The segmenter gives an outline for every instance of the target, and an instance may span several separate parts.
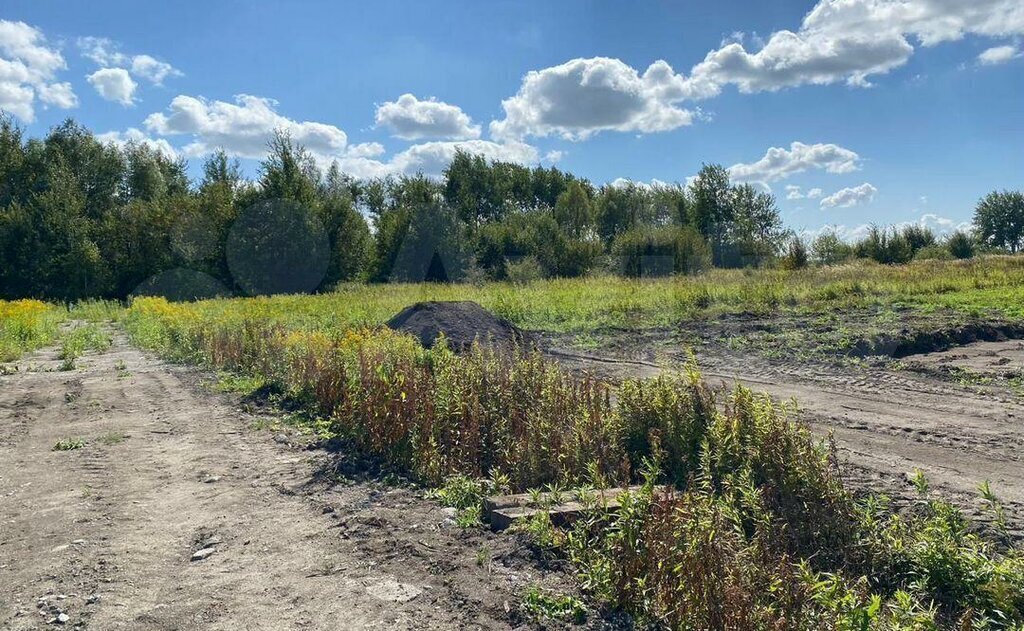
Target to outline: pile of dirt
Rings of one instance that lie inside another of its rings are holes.
[[[404,309],[386,323],[389,328],[413,335],[427,348],[432,347],[443,332],[450,348],[457,352],[466,352],[476,340],[484,344],[507,349],[532,343],[531,337],[508,321],[489,312],[475,302],[467,301],[447,302],[420,302]]]

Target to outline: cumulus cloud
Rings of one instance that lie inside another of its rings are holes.
[[[104,99],[120,103],[125,106],[131,106],[134,102],[134,94],[138,85],[131,77],[128,71],[120,68],[103,68],[85,77],[88,81]]]
[[[143,54],[133,57],[131,65],[131,72],[135,75],[144,78],[156,85],[161,85],[164,79],[170,76],[182,76],[181,72],[168,63],[160,61],[148,55]]]
[[[182,76],[184,74],[169,63],[158,60],[148,54],[128,55],[121,52],[119,44],[107,38],[93,37],[82,37],[77,40],[78,47],[83,56],[91,60],[102,68],[120,68],[128,70],[136,77],[144,79],[155,85],[160,85],[168,77]]]
[[[78,102],[70,83],[56,81],[57,74],[66,68],[66,62],[58,49],[48,44],[41,31],[23,22],[17,21],[0,20],[0,108],[27,122],[35,121],[35,102],[37,98],[44,104],[66,109],[76,107]]]
[[[728,168],[731,179],[746,182],[771,182],[784,179],[798,173],[813,169],[822,169],[830,173],[840,174],[854,171],[859,168],[859,155],[853,151],[835,144],[807,144],[799,142],[792,142],[789,149],[781,147],[770,147],[763,157],[754,163],[738,163]]]
[[[978,55],[978,62],[983,65],[995,65],[1007,62],[1015,58],[1022,56],[1022,52],[1014,45],[1003,45],[989,48]]]
[[[409,93],[400,96],[397,101],[385,103],[377,107],[375,119],[378,126],[382,126],[390,130],[394,136],[407,140],[418,140],[430,138],[452,140],[466,140],[479,138],[481,131],[480,125],[474,125],[469,117],[459,107],[430,98],[422,100]]]
[[[648,190],[652,190],[662,188],[669,188],[677,185],[675,185],[653,177],[649,182],[640,181],[619,177],[608,183],[608,186],[615,188],[627,188],[633,186]]]
[[[136,128],[130,128],[123,132],[113,131],[99,134],[95,137],[101,142],[115,145],[122,148],[130,144],[143,145],[147,146],[171,159],[177,159],[178,153],[172,145],[165,139],[160,138],[156,139],[147,135],[142,131]]]
[[[821,208],[843,208],[855,206],[872,201],[877,191],[876,187],[866,182],[858,186],[850,188],[844,188],[820,200],[820,204]]]
[[[813,199],[820,198],[823,194],[822,188],[812,188],[804,192],[800,186],[794,185],[788,185],[785,187],[786,193],[786,198],[790,200]]]
[[[820,0],[805,17],[797,31],[783,30],[773,33],[758,50],[748,50],[741,41],[727,41],[719,48],[708,53],[703,61],[693,67],[688,83],[701,86],[700,92],[708,96],[716,95],[725,85],[734,85],[742,92],[772,91],[799,85],[845,83],[855,86],[869,86],[869,77],[885,73],[906,63],[915,51],[912,41],[927,46],[960,39],[969,34],[996,37],[1024,34],[1024,5],[1018,0],[975,0],[971,2],[956,2],[949,0]]]
[[[529,72],[523,79],[518,94],[502,102],[506,118],[490,123],[491,135],[499,139],[521,139],[527,136],[539,137],[557,135],[570,140],[582,140],[604,130],[646,133],[665,131],[691,124],[695,113],[676,106],[681,100],[700,96],[700,86],[689,82],[663,61],[655,61],[641,75],[637,70],[617,59],[598,57],[574,59],[557,66]]]
[[[152,114],[145,119],[144,125],[150,132],[163,136],[185,135],[192,137],[192,142],[185,146],[184,153],[193,156],[205,155],[218,148],[240,157],[259,158],[265,155],[268,142],[276,129],[291,134],[292,139],[315,154],[331,156],[342,156],[349,145],[346,133],[335,126],[316,122],[298,122],[285,117],[275,111],[277,103],[271,99],[243,94],[236,96],[234,103],[180,95],[174,98],[166,111]]]
[[[152,114],[144,120],[147,131],[160,136],[187,136],[191,141],[181,150],[186,156],[199,157],[220,148],[234,156],[258,159],[266,156],[267,144],[276,130],[288,133],[296,143],[305,147],[322,167],[336,161],[344,171],[362,179],[402,173],[409,174],[420,172],[430,176],[438,176],[459,149],[484,156],[489,159],[536,165],[540,160],[536,147],[520,142],[496,142],[477,139],[461,141],[435,141],[415,144],[385,160],[383,156],[385,149],[380,143],[349,144],[346,132],[335,126],[318,122],[292,120],[277,112],[277,102],[271,99],[248,95],[237,95],[233,103],[180,95],[173,99],[166,111]]]

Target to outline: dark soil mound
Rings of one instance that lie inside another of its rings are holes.
[[[529,336],[509,322],[492,314],[476,303],[468,301],[453,302],[421,302],[406,308],[387,322],[388,328],[413,335],[427,348],[432,347],[441,333],[447,338],[449,347],[456,352],[466,352],[477,339],[480,343],[505,348],[527,344],[530,340]]]

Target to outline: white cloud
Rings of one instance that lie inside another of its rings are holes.
[[[811,199],[815,199],[819,198],[824,194],[821,188],[812,188],[804,192],[800,186],[792,185],[787,185],[785,188],[787,194],[786,198],[790,200]]]
[[[78,106],[78,99],[74,92],[70,83],[66,82],[57,83],[43,84],[36,88],[39,98],[43,103],[53,105],[62,109],[69,109]]]
[[[430,176],[438,176],[459,149],[483,155],[489,159],[535,165],[539,160],[537,148],[520,142],[494,142],[477,139],[462,141],[435,141],[412,145],[386,160],[382,159],[385,149],[380,143],[349,144],[347,134],[337,126],[311,121],[300,122],[287,118],[276,111],[277,103],[270,99],[248,95],[240,95],[231,103],[181,95],[174,98],[166,111],[152,114],[144,120],[146,129],[159,136],[188,136],[191,140],[183,149],[184,155],[196,157],[205,155],[220,147],[233,156],[258,159],[266,156],[267,144],[276,129],[289,133],[294,141],[308,150],[322,167],[336,160],[342,170],[357,177],[368,178],[400,173],[410,174],[420,172]]]
[[[186,154],[194,156],[204,155],[220,147],[230,154],[247,158],[261,158],[266,154],[267,144],[276,129],[290,134],[295,142],[304,146],[314,154],[322,156],[342,156],[349,145],[345,132],[334,126],[316,122],[298,122],[287,118],[274,111],[277,103],[271,99],[248,95],[237,95],[233,103],[180,95],[173,99],[166,112],[153,113],[144,120],[147,130],[162,136],[185,135],[192,137],[192,142],[184,148]]]
[[[131,106],[134,102],[134,95],[137,85],[126,70],[119,68],[103,68],[86,77],[88,81],[104,99],[120,103],[125,106]]]
[[[869,183],[864,183],[858,186],[850,188],[844,188],[820,200],[820,206],[823,208],[843,208],[855,206],[872,201],[877,190],[874,186]]]
[[[1007,62],[1015,58],[1021,57],[1022,53],[1016,46],[1010,45],[1003,45],[989,48],[978,55],[978,62],[983,65],[995,65]]]
[[[681,100],[700,96],[700,86],[689,82],[674,72],[668,63],[659,60],[650,65],[642,75],[637,70],[617,59],[597,57],[574,59],[557,66],[529,72],[524,78],[517,94],[502,102],[506,118],[490,123],[491,135],[498,139],[521,139],[527,136],[539,137],[557,135],[570,140],[581,140],[605,130],[647,133],[665,131],[691,124],[695,113],[676,106]]]
[[[119,44],[107,38],[93,37],[83,37],[76,40],[82,55],[91,60],[102,68],[123,68],[131,71],[132,75],[146,80],[155,85],[161,85],[164,79],[168,77],[183,76],[183,73],[168,63],[159,60],[147,54],[127,55],[121,52]]]
[[[131,72],[135,75],[146,79],[155,85],[162,85],[163,80],[169,76],[183,76],[181,72],[168,63],[160,61],[148,55],[143,54],[133,57],[131,65]]]
[[[716,95],[725,85],[734,85],[742,92],[772,91],[791,86],[844,82],[854,86],[869,86],[869,76],[883,74],[904,64],[914,53],[913,39],[925,47],[960,39],[969,34],[996,37],[1024,34],[1024,3],[1014,0],[820,0],[804,18],[797,31],[783,30],[773,33],[760,49],[748,51],[740,41],[729,41],[711,52],[692,69],[688,83],[701,86],[700,92],[708,96]]]
[[[470,140],[458,142],[430,142],[411,146],[393,157],[389,165],[393,172],[410,173],[420,172],[433,176],[439,175],[459,150],[482,155],[489,160],[511,162],[522,164],[535,164],[540,161],[536,147],[520,142],[500,143],[482,140]]]
[[[819,143],[810,145],[799,142],[792,142],[789,149],[771,146],[760,160],[749,164],[739,163],[728,168],[730,177],[738,181],[749,182],[769,182],[781,180],[810,169],[823,169],[828,172],[839,174],[852,172],[859,168],[859,157],[857,153],[835,144],[825,144]]]
[[[611,188],[626,188],[630,186],[635,186],[642,189],[651,190],[662,188],[669,188],[678,186],[653,177],[649,182],[631,180],[631,179],[619,177],[608,183]]]
[[[82,55],[102,67],[121,66],[129,63],[129,58],[118,50],[119,46],[111,40],[106,38],[92,37],[82,37],[77,40],[77,44]]]
[[[417,140],[429,138],[436,138],[450,140],[466,140],[479,138],[481,131],[480,125],[474,125],[469,117],[459,107],[430,98],[426,100],[421,100],[409,93],[400,96],[397,101],[385,103],[377,107],[375,119],[377,125],[387,127],[396,137],[407,140]]]
[[[100,142],[112,144],[122,148],[129,144],[134,144],[145,145],[163,154],[172,160],[178,158],[178,153],[172,145],[165,139],[155,139],[147,135],[141,130],[134,128],[130,128],[124,132],[113,131],[99,134],[96,137]]]
[[[0,108],[27,122],[35,121],[35,101],[37,97],[45,105],[51,105],[65,109],[77,106],[78,101],[69,83],[55,81],[58,73],[66,68],[66,62],[58,49],[48,44],[41,31],[23,22],[17,21],[0,20]]]

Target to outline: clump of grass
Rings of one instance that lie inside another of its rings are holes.
[[[541,620],[567,621],[577,624],[582,624],[586,619],[586,608],[584,603],[579,599],[570,595],[551,593],[535,585],[527,589],[522,601],[522,607],[525,613],[534,619]]]
[[[475,479],[462,475],[454,475],[445,480],[441,486],[428,492],[427,497],[436,500],[444,506],[457,509],[455,520],[457,525],[464,528],[477,526],[482,524],[483,503],[486,497],[508,491],[508,481],[502,476],[498,476],[494,479]]]
[[[59,357],[63,360],[61,370],[74,370],[76,360],[89,350],[100,351],[106,350],[112,342],[110,335],[97,324],[90,323],[75,327],[63,335]]]
[[[67,451],[80,449],[85,446],[84,440],[77,438],[67,438],[58,441],[53,447],[53,451]]]
[[[113,446],[122,443],[126,438],[124,434],[120,432],[110,432],[100,437],[99,442],[106,446]]]

